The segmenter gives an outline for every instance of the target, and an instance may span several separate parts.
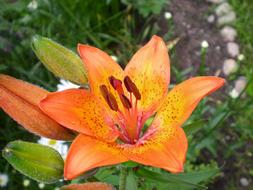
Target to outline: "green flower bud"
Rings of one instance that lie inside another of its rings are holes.
[[[81,59],[72,51],[53,41],[48,38],[42,37],[38,35],[37,35],[33,37],[32,42],[32,48],[35,53],[39,59],[45,66],[48,70],[52,72],[55,76],[68,80],[80,85],[84,85],[87,84],[87,74]]]
[[[48,183],[52,183],[57,181],[62,178],[63,174],[64,162],[60,154],[55,150],[50,147],[38,144],[21,141],[14,141],[9,143],[4,149],[2,153],[4,158],[17,170],[21,173],[39,182]]]

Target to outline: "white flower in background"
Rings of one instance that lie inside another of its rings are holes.
[[[203,42],[202,40],[201,47],[206,49],[207,48],[209,47],[209,43],[205,40]]]
[[[60,79],[60,82],[57,86],[57,91],[60,91],[73,88],[77,88],[81,87],[69,81],[62,79]]]
[[[244,187],[247,187],[250,183],[248,179],[244,177],[243,176],[240,180],[240,184]]]
[[[246,57],[242,54],[239,54],[237,58],[239,61],[243,61],[245,58]]]
[[[164,14],[164,18],[168,20],[170,20],[172,18],[172,14],[169,12],[165,12]]]
[[[38,6],[38,2],[36,0],[32,0],[27,6],[28,9],[32,10],[36,10]]]
[[[237,98],[244,89],[246,87],[247,81],[246,77],[242,77],[244,76],[240,77],[239,78],[239,79],[235,81],[235,86],[230,93],[229,93],[232,98]]]
[[[23,186],[26,187],[28,187],[30,184],[30,180],[26,179],[23,181]]]
[[[235,99],[236,98],[240,95],[239,94],[234,87],[231,92],[229,94],[231,97]]]
[[[116,62],[118,62],[118,57],[114,55],[111,55],[111,58]]]
[[[55,140],[43,137],[41,137],[37,142],[40,144],[49,146],[50,147],[54,149],[60,153],[64,160],[66,158],[68,150],[68,146],[64,143],[66,142],[64,141]]]
[[[4,187],[8,185],[7,184],[9,180],[8,175],[3,173],[0,173],[0,187]]]
[[[59,190],[61,189],[57,187],[53,190]]]
[[[42,189],[45,187],[45,184],[43,183],[39,183],[38,186],[41,190]]]

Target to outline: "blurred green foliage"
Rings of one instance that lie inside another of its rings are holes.
[[[156,14],[156,15],[160,13],[163,7],[169,1],[165,0],[158,0],[160,1],[154,0],[137,0],[139,1],[131,0],[122,0],[123,3],[127,5],[133,6],[143,17],[147,17],[147,16],[152,14]]]
[[[75,51],[77,43],[87,43],[100,48],[118,57],[120,65],[124,66],[140,44],[150,38],[152,34],[160,33],[160,28],[155,22],[168,1],[162,0],[142,0],[138,1],[130,0],[103,0],[99,1],[89,0],[31,0],[14,1],[0,0],[0,72],[14,76],[41,86],[49,90],[55,90],[58,79],[45,69],[32,52],[30,44],[32,37],[36,34],[50,38]],[[189,141],[189,148],[185,170],[192,183],[190,189],[200,189],[211,182],[220,172],[219,167],[231,168],[232,173],[228,180],[228,189],[239,188],[237,179],[243,176],[253,176],[252,167],[252,143],[253,135],[252,122],[253,95],[252,68],[253,33],[251,33],[253,12],[253,5],[250,0],[240,2],[236,0],[230,0],[238,16],[237,22],[235,23],[246,59],[241,63],[242,69],[228,79],[232,81],[239,75],[245,75],[250,82],[245,90],[246,94],[234,99],[229,98],[225,93],[220,96],[221,102],[208,98],[202,101],[188,122],[184,125]],[[127,180],[130,184],[131,189],[160,190],[176,189],[171,184],[168,186],[171,175],[161,169],[144,167],[139,170],[140,165],[133,163],[126,163],[129,168]],[[35,142],[37,138],[25,131],[1,111],[0,116],[0,145],[1,149],[10,141],[18,139]],[[119,179],[119,170],[118,166],[101,168],[94,176],[87,175],[77,180],[81,182],[98,180],[107,182],[117,186]],[[17,173],[1,156],[0,161],[0,172],[8,173],[10,181],[7,190],[23,189],[23,180],[27,178]],[[172,75],[177,82],[183,81],[193,68],[178,70],[175,63],[172,67]],[[54,185],[46,185],[45,189],[53,189],[67,183],[61,181]],[[163,37],[165,40],[169,40],[173,31],[173,25]],[[38,189],[38,183],[33,181],[26,189]],[[201,174],[203,178],[195,178],[192,174],[207,171]],[[178,56],[172,49],[172,59]],[[149,178],[156,174],[155,181]],[[189,187],[183,187],[180,189],[189,189]],[[184,179],[187,183],[187,177],[183,176]],[[181,180],[177,178],[172,180]]]

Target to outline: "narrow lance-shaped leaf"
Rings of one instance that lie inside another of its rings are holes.
[[[133,190],[138,190],[138,186],[136,177],[133,171],[134,170],[129,170],[128,174],[126,178],[126,189]]]
[[[0,107],[11,117],[30,132],[37,134],[37,135],[59,140],[69,140],[73,139],[73,133],[69,130],[63,127],[57,123],[40,110],[39,106],[38,106],[41,99],[48,94],[48,91],[31,84],[25,82],[6,75],[0,74]]]
[[[197,132],[202,128],[204,127],[206,121],[204,120],[198,120],[200,121],[196,121],[184,126],[184,128],[183,128],[187,136],[193,135]]]
[[[113,186],[105,183],[97,182],[90,182],[92,183],[77,184],[73,184],[62,187],[61,190],[114,190]]]
[[[8,144],[3,150],[3,157],[17,170],[23,174],[37,181],[45,183],[52,183],[57,181],[62,178],[63,174],[64,161],[59,153],[55,150],[47,146],[42,145],[38,144],[21,141],[13,141]]]
[[[214,169],[208,169],[199,171],[195,171],[186,173],[179,174],[159,173],[155,172],[142,168],[138,170],[136,174],[141,177],[144,177],[148,179],[154,181],[158,182],[157,181],[168,184],[170,186],[169,187],[180,190],[201,189],[206,189],[206,187],[198,184],[202,182],[203,182],[219,174],[220,170],[216,168]]]
[[[35,53],[39,59],[46,67],[51,72],[58,77],[68,80],[69,80],[77,84],[83,85],[87,84],[87,80],[86,71],[82,62],[78,55],[73,52],[72,51],[53,41],[48,38],[42,37],[37,35],[33,37],[32,44],[32,48]]]

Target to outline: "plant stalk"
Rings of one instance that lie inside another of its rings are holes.
[[[119,190],[126,190],[126,182],[127,174],[128,172],[126,167],[122,166],[121,166],[120,170],[119,185]]]

